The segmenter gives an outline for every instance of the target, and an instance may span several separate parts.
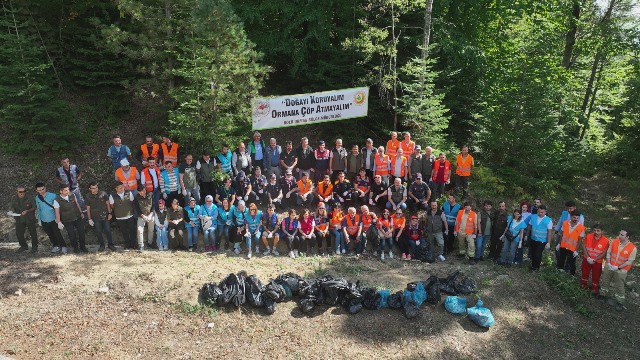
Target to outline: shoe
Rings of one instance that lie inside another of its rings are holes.
[[[85,253],[89,253],[89,251],[86,247],[82,247],[80,248],[81,252]]]
[[[295,258],[294,252],[292,251],[289,252],[289,257],[291,258]]]
[[[615,306],[615,310],[619,312],[623,312],[625,309],[624,305],[622,303],[618,302],[617,303]]]
[[[168,246],[164,246],[164,250],[167,251],[168,250]]]
[[[38,247],[36,246],[31,248],[31,253],[36,253],[38,249]]]
[[[603,295],[599,294],[598,294],[594,297],[598,300],[602,302],[606,302],[607,301],[607,297]]]
[[[360,258],[361,254],[357,253],[355,255],[356,258]]]
[[[608,302],[606,303],[611,306],[615,306],[619,303],[613,298],[608,298],[606,302]]]
[[[252,257],[252,253],[250,250],[247,255],[247,259],[251,259]]]
[[[108,248],[109,249],[112,251],[116,251],[116,249],[114,245],[109,245]]]
[[[373,257],[377,257],[378,254],[377,251],[372,251],[372,255]]]
[[[99,247],[98,251],[101,252],[105,251],[105,245],[104,247],[103,245]]]
[[[217,251],[217,247],[214,245],[213,244],[210,248],[211,253],[212,252],[216,252]]]
[[[411,256],[412,255],[408,254],[406,259],[409,261],[411,260]]]
[[[299,251],[297,250],[292,251],[294,252],[294,256],[297,257],[299,256]]]
[[[446,260],[444,256],[443,255],[439,255],[438,257],[438,261],[439,260],[443,262]]]
[[[477,263],[476,259],[474,258],[470,258],[469,260],[469,264],[472,265],[476,265]]]
[[[139,248],[139,252],[144,252],[144,246],[140,246]]]
[[[278,251],[279,250],[273,249],[273,255],[277,257],[280,255]]]
[[[50,252],[53,253],[58,253],[60,250],[60,248],[56,246],[52,247],[52,248]]]
[[[402,253],[402,260],[406,260],[407,258],[406,253]]]
[[[233,252],[237,255],[241,254],[240,253],[240,249],[238,248],[234,248]]]
[[[61,250],[62,254],[67,254],[68,250],[67,247],[62,247]]]
[[[389,258],[392,259],[393,259],[393,255],[392,251],[389,251]]]
[[[193,247],[189,247],[188,250],[189,252],[193,252]]]
[[[346,252],[346,250],[344,249],[340,252],[343,254],[347,253]]]
[[[340,255],[340,250],[336,250],[336,255]]]
[[[25,247],[21,246],[18,250],[18,252],[23,252],[29,250],[28,246]]]
[[[383,261],[385,260],[384,252],[382,252],[380,256],[380,260]]]
[[[256,249],[255,253],[256,252],[258,255],[260,253],[260,249],[259,246],[256,246],[255,250]]]
[[[269,248],[265,248],[267,249],[263,252],[263,256],[268,256],[270,254],[270,250]]]

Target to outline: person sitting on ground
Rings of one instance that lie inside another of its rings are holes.
[[[349,249],[353,243],[353,248],[348,251],[355,253],[358,258],[362,252],[361,245],[361,240],[360,236],[362,232],[362,223],[359,216],[356,212],[355,207],[349,207],[347,215],[345,216],[342,224],[343,230],[343,238],[346,243],[344,246]]]
[[[249,207],[249,211],[245,219],[246,232],[245,236],[246,240],[246,245],[248,250],[247,259],[251,259],[252,255],[252,243],[255,243],[256,249],[256,254],[259,254],[260,250],[259,245],[261,237],[262,225],[262,211],[258,210],[256,203],[250,203]]]
[[[314,218],[315,228],[315,234],[317,245],[317,253],[321,256],[325,256],[327,249],[331,246],[330,242],[329,231],[329,221],[327,212],[327,208],[323,202],[319,202]]]
[[[309,255],[314,255],[313,249],[316,239],[314,232],[315,226],[315,222],[313,217],[309,209],[304,209],[301,217],[299,221],[298,242],[302,256]]]
[[[228,198],[222,199],[222,204],[218,208],[218,213],[216,235],[216,242],[214,248],[215,248],[221,251],[230,251],[231,238],[230,237],[230,231],[233,224],[233,214],[235,211],[235,207]],[[222,237],[224,236],[226,244],[222,242]]]
[[[154,217],[156,233],[156,241],[157,247],[159,251],[164,251],[168,250],[168,236],[169,224],[168,213],[165,207],[165,202],[163,199],[159,199],[158,204],[158,210],[154,210]]]
[[[205,197],[205,202],[200,208],[200,212],[199,217],[203,231],[204,250],[207,252],[211,251],[212,252],[216,252],[216,234],[218,214],[218,208],[213,202],[213,198],[210,194]]]
[[[277,182],[276,174],[271,173],[269,181],[266,186],[267,204],[269,205],[273,205],[277,208],[281,209],[285,208],[282,202],[283,196],[282,190],[278,181]]]
[[[393,237],[394,227],[393,220],[390,215],[390,211],[388,209],[384,209],[381,216],[378,221],[378,229],[380,241],[380,251],[381,255],[380,258],[383,262],[385,258],[385,244],[388,252],[388,256],[391,260],[393,257]]]
[[[172,199],[171,207],[168,212],[169,228],[169,247],[173,250],[187,250],[187,248],[184,234],[185,230],[184,217],[184,212],[183,208],[179,204],[178,199]]]
[[[418,217],[412,214],[410,222],[404,229],[402,233],[401,239],[399,243],[402,254],[402,260],[410,260],[415,256],[415,252],[416,246],[420,245],[420,241],[424,241],[423,236],[423,231],[420,226]]]
[[[618,237],[612,241],[606,254],[606,263],[602,279],[602,286],[600,290],[601,295],[597,298],[604,301],[606,300],[609,305],[614,306],[617,311],[624,311],[625,293],[625,285],[628,272],[635,262],[637,254],[637,248],[631,241],[631,235],[628,231],[623,229],[619,233]],[[609,297],[611,293],[613,297]]]
[[[476,264],[475,255],[475,240],[479,229],[478,222],[478,218],[476,212],[472,211],[471,203],[467,201],[463,205],[463,209],[458,212],[456,219],[454,235],[458,238],[458,245],[459,257],[464,257],[465,255],[469,258],[469,262],[472,266]]]
[[[267,211],[263,214],[262,219],[262,224],[263,228],[262,235],[262,242],[265,248],[263,255],[266,256],[272,253],[275,257],[279,256],[279,253],[277,249],[278,243],[280,239],[279,228],[279,222],[278,216],[275,211],[276,210],[275,205],[271,204],[267,206]],[[269,239],[273,239],[272,242],[273,244],[271,248],[269,245]]]
[[[282,222],[281,221],[280,237],[284,239],[287,243],[290,258],[296,258],[299,254],[298,243],[298,239],[299,223],[297,218],[295,209],[290,209],[289,212],[288,217],[284,218]]]
[[[591,289],[594,295],[599,295],[599,285],[603,267],[602,262],[606,255],[610,243],[608,238],[603,235],[601,224],[595,224],[592,229],[592,232],[587,235],[582,243],[583,259],[581,269],[581,285],[584,289],[589,290],[588,282],[590,274],[592,278],[592,285]]]
[[[343,233],[342,228],[342,224],[344,216],[342,210],[342,205],[337,202],[329,215],[329,229],[330,233],[334,239],[334,243],[335,247],[336,255],[343,254],[347,251],[346,250],[344,244]]]

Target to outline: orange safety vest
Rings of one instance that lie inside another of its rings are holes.
[[[466,158],[463,159],[462,154],[458,154],[456,158],[456,174],[462,176],[470,176],[471,174],[471,168],[474,164],[473,158],[469,153]]]
[[[310,191],[312,187],[312,182],[311,180],[307,180],[306,184],[302,184],[302,179],[297,181],[298,189],[299,187],[299,192],[300,194],[304,194]]]
[[[572,252],[576,250],[578,245],[579,237],[582,232],[586,230],[585,226],[579,223],[574,229],[573,231],[570,231],[570,220],[566,220],[562,226],[562,236],[560,246],[561,248],[565,248]]]
[[[414,152],[415,148],[415,142],[410,140],[409,144],[406,144],[406,141],[403,140],[400,145],[400,146],[403,150],[403,154],[406,156],[410,156]]]
[[[396,139],[394,143],[391,139],[387,141],[386,154],[387,155],[392,157],[395,156],[400,145],[400,141]]]
[[[332,216],[330,220],[330,229],[336,229],[338,225],[340,225],[344,217],[341,211],[338,211],[334,210],[332,214]]]
[[[399,176],[402,177],[404,177],[406,173],[407,165],[407,158],[404,156],[402,156],[401,159],[401,168],[400,170],[401,172]],[[395,170],[395,169],[397,158],[396,156],[395,156],[391,158],[391,167],[392,175]]]
[[[316,222],[316,226],[317,226],[319,230],[324,231],[326,230],[329,225],[329,222],[326,222],[321,224],[317,223]]]
[[[318,192],[322,197],[326,197],[330,195],[332,192],[333,186],[330,182],[326,187],[325,189],[325,185],[324,181],[320,181],[318,185]]]
[[[386,220],[381,218],[379,219],[378,220],[378,226],[382,231],[382,228],[383,226],[389,229],[391,228],[391,224],[392,220],[390,217],[389,220]]]
[[[154,143],[152,146],[152,151],[150,155],[146,143],[140,146],[141,151],[142,155],[142,160],[146,162],[149,157],[153,157],[157,159],[159,151],[159,145]]]
[[[473,211],[470,211],[467,217],[464,231],[466,235],[467,234],[474,234],[476,230],[476,218],[477,214]],[[462,220],[462,217],[464,213],[464,210],[459,210],[458,212],[456,224],[456,232],[460,233],[460,228]]]
[[[373,218],[372,218],[371,214],[367,215],[362,214],[361,218],[363,225],[363,231],[367,231],[370,227],[372,223]]]
[[[153,180],[150,174],[149,167],[147,166],[143,171],[143,173],[145,177],[145,185],[147,192],[151,192],[154,190],[153,181]],[[160,173],[158,168],[154,166],[154,170],[156,174],[156,178],[158,181],[158,185],[159,187],[160,177]]]
[[[348,234],[353,235],[357,234],[357,233],[359,226],[360,220],[360,216],[357,214],[353,216],[353,220],[351,215],[347,215],[346,219],[347,225],[346,230]]]
[[[585,237],[585,247],[587,251],[584,255],[585,260],[589,257],[595,259],[602,254],[607,251],[609,244],[609,239],[602,235],[599,240],[596,240],[595,236],[592,232]],[[602,259],[598,259],[600,260],[596,260],[596,263],[602,263]]]
[[[170,152],[165,143],[161,143],[164,158],[164,162],[169,161],[171,161],[175,168],[178,164],[179,166],[178,159],[178,150],[179,144],[174,142],[172,144],[171,150]]]
[[[449,181],[451,172],[451,166],[450,161],[446,160],[445,159],[444,172],[445,170],[444,178],[445,182]],[[439,166],[440,162],[441,161],[437,160],[434,163],[433,167],[432,180],[436,181],[437,178],[440,165]]]
[[[614,266],[619,266],[627,261],[635,248],[635,245],[629,241],[619,252],[620,240],[617,238],[613,240],[611,245],[610,264]],[[630,270],[632,264],[630,264],[619,270]]]
[[[389,175],[388,164],[389,160],[389,156],[387,155],[383,155],[381,161],[379,156],[375,155],[374,159],[376,167],[375,175],[377,175],[384,176]]]
[[[393,225],[395,229],[399,229],[403,227],[404,226],[406,222],[406,218],[403,216],[398,218],[396,214],[393,214],[391,217],[393,221]]]
[[[115,171],[115,175],[119,181],[123,183],[125,190],[137,191],[137,176],[138,172],[135,166],[130,167],[129,177],[127,179],[124,175],[122,168],[123,167],[119,168]]]

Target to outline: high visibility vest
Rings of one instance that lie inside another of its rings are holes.
[[[146,143],[140,146],[143,161],[147,161],[148,157],[153,157],[157,159],[160,147],[159,145],[154,143],[152,147],[151,153],[149,153],[148,148]]]
[[[300,194],[304,194],[310,191],[312,187],[312,182],[311,180],[307,180],[304,184],[302,180],[298,180],[297,183],[299,190],[299,192]]]
[[[451,173],[451,166],[450,161],[446,160],[445,159],[444,172],[445,170],[444,179],[445,182],[449,181]],[[432,180],[435,181],[437,179],[440,166],[440,160],[436,160],[433,165]]]
[[[609,246],[609,239],[602,235],[600,239],[596,239],[594,234],[590,233],[584,239],[585,243],[585,247],[587,251],[584,255],[585,260],[589,257],[596,259],[605,252],[606,252]],[[600,260],[596,260],[596,263],[602,263],[602,259],[598,259]]]
[[[611,248],[610,258],[609,263],[614,266],[619,266],[624,263],[627,262],[633,251],[636,247],[633,243],[629,242],[621,249],[619,249],[620,244],[620,240],[617,238],[612,241]],[[620,269],[621,270],[630,270],[632,264],[630,264]]]
[[[333,189],[333,185],[330,183],[327,185],[325,185],[324,181],[320,181],[318,185],[318,192],[322,197],[326,197],[330,195],[332,193]]]
[[[462,158],[462,154],[458,154],[456,158],[456,174],[462,176],[470,176],[471,174],[471,167],[474,165],[473,158],[469,153],[466,158]]]
[[[393,221],[393,227],[396,229],[400,229],[404,226],[406,222],[406,218],[404,216],[398,217],[396,216],[398,215],[394,214],[390,217]]]
[[[464,233],[469,235],[470,234],[474,234],[476,231],[476,219],[477,215],[474,211],[470,211],[467,215],[466,223],[464,225]],[[460,210],[457,215],[456,228],[456,232],[460,232],[462,217],[464,213],[464,210]]]
[[[393,157],[395,156],[400,145],[400,141],[396,139],[395,141],[391,140],[388,140],[386,150],[386,155]]]
[[[392,224],[392,220],[390,217],[388,220],[380,218],[378,220],[378,224],[379,228],[385,232],[389,231],[391,228]]]
[[[341,224],[344,217],[341,211],[335,210],[334,210],[332,214],[332,216],[330,220],[330,229],[339,229]]]
[[[401,161],[400,174],[398,175],[395,174],[395,170],[397,158],[397,156],[393,156],[395,157],[391,157],[391,171],[394,176],[404,177],[406,175],[407,163],[407,158],[404,156],[401,157]]]
[[[178,144],[174,142],[173,141],[170,152],[165,142],[161,144],[162,149],[164,158],[164,162],[169,161],[171,161],[175,168],[178,164],[179,166],[178,159],[178,150],[179,144]]]
[[[385,176],[389,175],[388,165],[389,161],[389,156],[387,155],[383,155],[381,160],[377,154],[374,158],[375,163],[376,167],[375,175]]]
[[[150,168],[147,166],[143,171],[143,172],[145,179],[145,184],[144,184],[147,191],[148,192],[153,192],[154,188],[153,179],[150,174]],[[158,168],[154,166],[153,170],[156,174],[156,178],[158,182],[158,186],[159,188],[160,177],[160,173]]]
[[[351,215],[347,215],[346,220],[347,225],[346,228],[347,233],[351,235],[355,235],[357,233],[360,221],[360,216],[357,214],[352,217]]]
[[[551,223],[551,218],[545,215],[543,219],[536,223],[533,214],[529,219],[529,223],[532,227],[531,239],[540,242],[547,242],[547,237],[548,231],[547,227],[550,221]]]
[[[373,219],[371,214],[365,215],[364,214],[361,216],[361,220],[363,225],[363,231],[365,231],[365,232],[370,228]]]
[[[449,226],[454,226],[457,215],[461,208],[461,204],[457,203],[452,207],[450,203],[448,201],[444,203],[443,208],[443,212],[445,213],[445,217]]]
[[[137,175],[138,173],[136,167],[130,167],[129,178],[125,177],[122,167],[117,169],[115,172],[115,176],[117,177],[118,181],[123,182],[125,190],[136,191],[137,189]]]
[[[403,154],[406,156],[410,156],[414,152],[415,148],[415,142],[410,140],[408,144],[403,140],[400,145],[400,146],[403,150]]]
[[[579,223],[571,232],[570,229],[570,220],[566,220],[562,226],[562,236],[560,246],[561,248],[565,248],[572,252],[576,251],[579,239],[581,233],[586,230],[585,226]]]
[[[314,218],[315,223],[318,229],[322,231],[325,231],[328,227],[329,224],[327,220],[328,220],[326,216],[316,215]]]

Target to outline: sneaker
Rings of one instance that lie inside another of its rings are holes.
[[[62,247],[61,250],[62,254],[67,254],[67,247]]]
[[[255,251],[258,255],[260,253],[260,249],[259,246],[256,246],[255,250],[256,249]]]
[[[470,258],[469,260],[469,264],[471,265],[475,265],[477,264],[477,260],[474,258]]]
[[[340,252],[343,254],[347,253],[346,252],[346,250],[344,249]]]
[[[619,303],[613,298],[608,298],[606,302],[608,302],[606,303],[611,306],[615,306]]]
[[[356,258],[360,258],[360,255],[362,255],[358,253],[356,254],[355,255]]]
[[[623,312],[625,309],[624,305],[622,303],[618,302],[617,303],[615,306],[615,310],[619,312]]]
[[[167,251],[168,249],[169,251],[168,246],[164,246],[164,250]]]
[[[402,260],[406,260],[407,258],[406,253],[402,253]]]
[[[606,302],[607,298],[606,296],[599,294],[598,294],[594,297],[598,300],[602,302]]]
[[[108,248],[109,249],[112,251],[116,251],[116,249],[114,245],[109,245]]]
[[[409,253],[407,256],[407,260],[410,261],[411,260],[411,256]]]
[[[104,247],[103,245],[99,247],[98,251],[101,252],[105,251],[105,245]]]
[[[270,249],[268,248],[263,252],[263,256],[268,256],[270,253]]]
[[[377,251],[372,251],[372,255],[373,257],[377,257],[378,254]]]
[[[380,256],[380,260],[383,261],[385,260],[384,252],[382,252]]]
[[[28,246],[21,246],[18,250],[18,252],[24,252],[30,249],[29,248]]]
[[[210,248],[211,253],[212,252],[216,252],[217,251],[217,247],[214,245],[213,244]]]
[[[252,257],[252,253],[250,250],[247,255],[247,259],[251,259]]]
[[[293,253],[294,251],[294,256],[296,257],[300,256],[300,254],[298,250],[294,250]]]
[[[193,247],[189,247],[188,251],[191,252],[193,252]]]
[[[389,254],[389,258],[392,259],[393,259],[393,254],[390,250]]]
[[[81,252],[85,253],[89,253],[89,251],[86,247],[82,247],[80,248]]]
[[[139,252],[144,252],[144,246],[140,246],[139,248]]]
[[[277,249],[274,248],[273,251],[273,255],[277,257],[280,255]]]
[[[443,262],[446,260],[444,256],[443,255],[439,255],[438,257],[438,261],[439,260]]]
[[[60,250],[60,248],[56,246],[54,246],[53,248],[52,246],[51,253],[58,253]]]
[[[290,259],[291,258],[295,258],[295,255],[293,251],[290,251],[289,254]]]
[[[234,253],[237,255],[241,254],[240,253],[240,249],[238,248],[234,248]]]

